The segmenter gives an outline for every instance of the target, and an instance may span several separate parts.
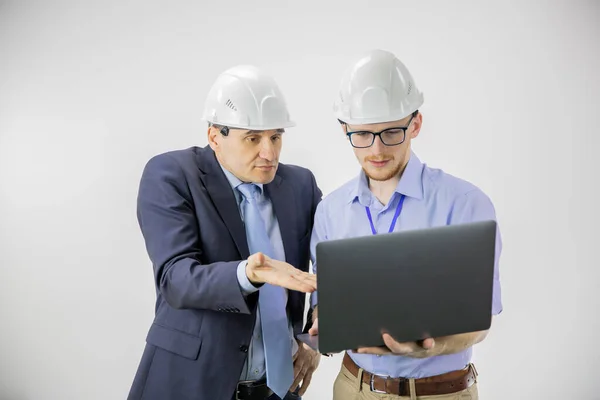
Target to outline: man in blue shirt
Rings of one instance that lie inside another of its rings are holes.
[[[311,243],[313,267],[316,274],[318,262],[315,258],[315,249],[318,242],[328,240],[368,235],[384,232],[466,223],[496,218],[493,204],[483,192],[472,184],[422,163],[411,149],[411,141],[418,136],[423,118],[418,109],[423,103],[423,98],[406,66],[392,54],[381,50],[375,50],[361,57],[351,65],[343,76],[339,94],[335,104],[335,112],[359,162],[362,170],[358,176],[331,193],[317,207]],[[334,384],[334,400],[387,398],[391,395],[432,399],[477,398],[476,371],[471,362],[472,346],[482,341],[488,333],[484,331],[438,338],[430,338],[418,343],[399,343],[385,333],[383,338],[387,347],[377,348],[364,348],[346,352],[341,370]],[[499,314],[502,309],[498,269],[501,241],[498,231],[496,247],[492,314]],[[318,333],[318,300],[316,291],[312,296],[313,322],[310,334]],[[393,218],[400,208],[398,219]]]

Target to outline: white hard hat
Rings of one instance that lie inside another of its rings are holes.
[[[394,121],[403,119],[417,110],[424,102],[423,94],[418,90],[411,74],[403,63],[392,53],[382,50],[373,50],[357,59],[343,74],[338,96],[334,103],[334,114],[340,120],[348,124],[368,124]]]
[[[273,78],[255,66],[247,65],[241,65],[228,69],[219,75],[209,91],[206,100],[203,119],[211,123],[228,127],[255,130],[267,130],[291,127],[296,125],[290,119],[285,100],[278,86]]]

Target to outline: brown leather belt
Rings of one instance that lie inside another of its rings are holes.
[[[474,384],[477,376],[476,370],[471,363],[468,368],[430,377],[415,379],[415,395],[422,396],[427,396],[449,394],[461,391],[469,387]],[[409,378],[394,378],[375,375],[363,370],[362,375],[362,382],[368,384],[372,392],[391,394],[399,396],[410,396]],[[343,365],[356,377],[358,376],[359,368],[346,352],[343,359]]]

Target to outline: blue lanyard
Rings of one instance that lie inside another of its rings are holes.
[[[391,224],[388,233],[392,233],[394,229],[397,220],[401,212],[403,206],[404,198],[405,200],[405,195],[401,195],[401,197],[398,204]],[[365,207],[366,211],[370,224],[372,232],[376,236],[377,232],[374,226],[369,206]]]

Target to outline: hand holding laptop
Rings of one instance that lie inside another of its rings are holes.
[[[429,338],[416,342],[407,342],[401,343],[395,340],[392,336],[385,332],[382,336],[386,346],[376,347],[365,347],[359,348],[354,352],[361,354],[390,355],[397,355],[415,358],[424,358],[432,356],[430,351],[435,347],[435,341],[433,338]]]

